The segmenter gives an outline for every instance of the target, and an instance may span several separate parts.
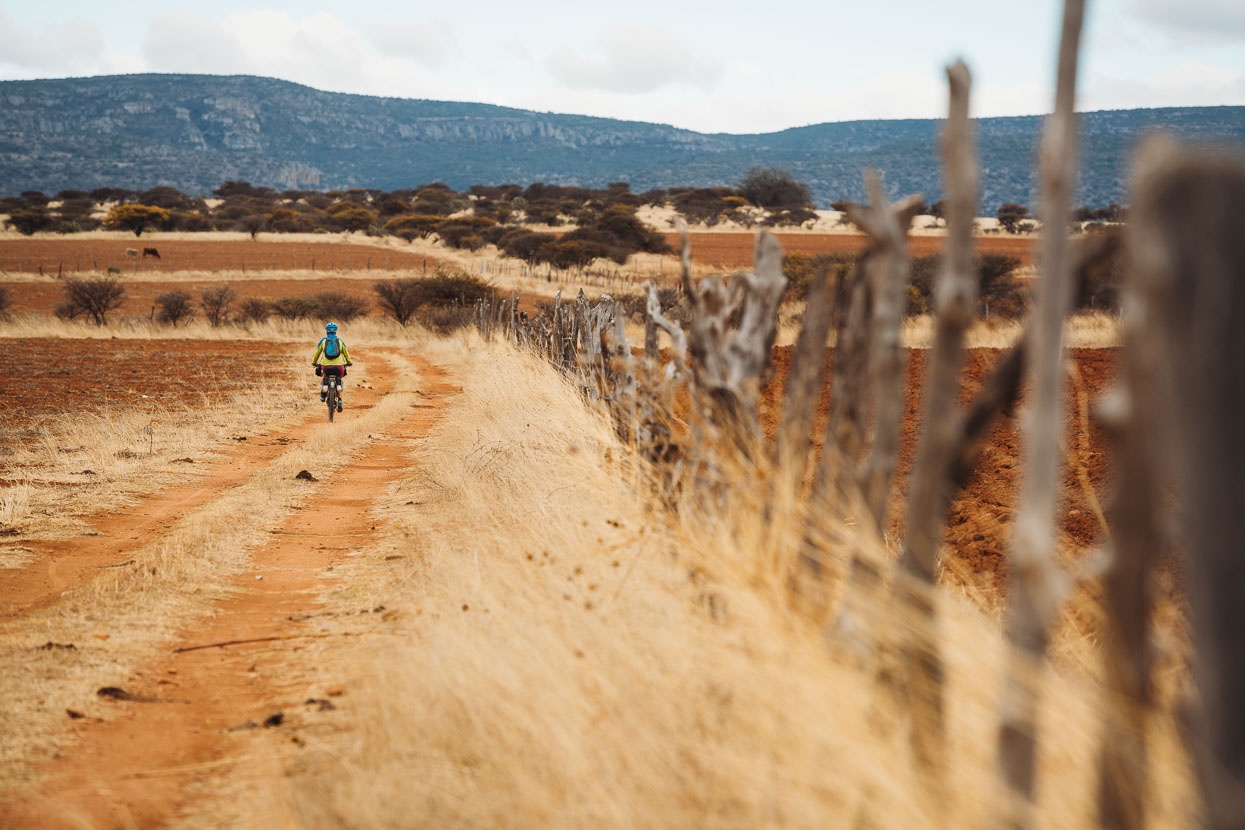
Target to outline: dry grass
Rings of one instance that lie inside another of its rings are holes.
[[[59,416],[40,424],[33,439],[16,444],[5,457],[5,464],[21,481],[0,491],[0,524],[21,527],[23,536],[31,538],[60,538],[83,531],[82,515],[119,508],[203,469],[174,459],[192,458],[197,466],[209,461],[229,436],[255,434],[278,428],[309,414],[309,402],[314,399],[301,369],[290,368],[286,375],[287,382],[277,386],[251,385],[218,402],[205,390],[200,402],[154,412],[115,410]],[[0,542],[0,567],[10,566],[8,548]]]
[[[104,685],[115,685],[151,658],[176,630],[192,624],[225,592],[230,577],[247,567],[249,552],[294,507],[312,498],[323,484],[311,485],[293,478],[300,469],[313,469],[320,478],[348,461],[370,433],[379,432],[402,415],[417,396],[407,383],[356,417],[319,427],[300,444],[273,460],[251,478],[184,516],[165,533],[130,552],[128,566],[102,571],[95,580],[75,590],[53,606],[6,625],[0,643],[0,660],[6,668],[0,675],[0,720],[5,738],[0,744],[0,789],[29,784],[32,763],[50,758],[64,742],[67,707],[91,716],[109,718],[112,711],[96,699],[92,690]],[[77,644],[75,651],[36,649],[46,641]],[[402,375],[414,379],[415,370],[403,362]]]
[[[390,539],[354,560],[331,603],[342,610],[382,602],[396,614],[387,636],[359,638],[349,654],[318,644],[305,651],[313,682],[290,697],[321,696],[328,687],[345,688],[339,711],[300,724],[305,749],[265,735],[258,781],[232,781],[189,826],[406,827],[410,826],[815,827],[983,827],[993,824],[995,717],[1006,648],[999,627],[964,596],[939,594],[947,670],[948,744],[944,768],[933,778],[917,767],[908,749],[908,709],[875,682],[876,663],[848,653],[825,627],[825,613],[793,611],[785,580],[792,525],[772,532],[760,523],[759,499],[737,486],[731,503],[707,516],[689,507],[678,521],[664,519],[602,417],[587,410],[561,377],[532,358],[470,339],[428,346],[431,359],[447,363],[465,389],[413,455],[415,466],[382,513]],[[1097,745],[1103,694],[1092,669],[1069,664],[1043,675],[1038,808],[1044,828],[1094,825]],[[1153,827],[1189,827],[1197,801],[1171,710],[1163,708],[1152,723],[1147,817]],[[833,555],[827,591],[841,590],[842,564],[851,550],[889,557],[883,545],[847,524],[819,528]],[[876,606],[873,618],[885,632],[909,623]],[[1094,642],[1057,642],[1057,647],[1095,655]],[[1083,594],[1069,613],[1091,613],[1093,600]],[[1059,637],[1077,640],[1074,626]]]

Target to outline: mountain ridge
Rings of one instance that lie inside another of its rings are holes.
[[[600,187],[611,181],[629,181],[636,192],[654,188],[730,185],[754,165],[782,167],[809,185],[819,206],[838,198],[862,199],[861,173],[867,166],[879,169],[889,196],[921,191],[931,202],[942,192],[937,151],[938,119],[887,119],[816,123],[759,134],[703,133],[667,125],[583,115],[532,111],[492,104],[385,97],[321,91],[289,81],[248,75],[142,74],[0,82],[0,193],[114,186],[143,189],[166,184],[191,193],[206,193],[230,178],[280,188],[336,189],[365,186],[388,190],[440,180],[459,190],[477,184],[546,182]],[[1125,201],[1129,156],[1141,134],[1159,126],[1189,140],[1245,145],[1245,107],[1223,106],[1082,112],[1081,174],[1076,203],[1094,206]],[[1035,156],[1043,115],[975,119],[982,172],[980,202],[986,211],[1007,200],[1033,204],[1037,185]]]

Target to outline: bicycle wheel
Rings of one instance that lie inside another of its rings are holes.
[[[335,416],[338,393],[335,377],[329,377],[328,392],[326,398],[328,409],[328,419],[331,423]]]

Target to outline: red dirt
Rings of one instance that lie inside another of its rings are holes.
[[[396,270],[416,272],[437,267],[438,260],[402,250],[333,241],[320,242],[204,239],[140,239],[68,238],[0,239],[0,272],[57,274],[61,269],[66,274],[105,272],[108,267],[120,268],[122,277],[136,273],[170,273],[190,271],[237,271],[261,273],[275,271],[308,270],[341,271]],[[161,258],[132,259],[126,256],[126,249],[140,250],[146,247],[157,247]]]
[[[752,266],[755,235],[749,232],[692,232],[691,237],[691,253],[694,262],[724,269]],[[865,245],[866,237],[858,234],[813,234],[776,232],[776,236],[787,253],[821,254],[830,253],[858,253]],[[1032,264],[1037,242],[1035,238],[999,237],[979,237],[974,240],[977,251],[983,254],[991,253],[1012,256],[1021,260],[1022,265]],[[917,257],[939,253],[945,242],[946,236],[912,236],[908,239],[910,256]],[[677,234],[665,234],[666,240],[673,250],[678,250],[681,243]]]
[[[964,490],[952,502],[944,539],[954,555],[947,567],[964,572],[969,581],[984,580],[1001,595],[1006,592],[1006,566],[1004,554],[1008,547],[1019,484],[1021,443],[1015,411],[996,418],[982,451],[976,473]],[[1103,434],[1091,424],[1087,435],[1080,422],[1080,411],[1101,393],[1115,375],[1116,349],[1074,349],[1069,354],[1084,383],[1084,398],[1069,382],[1065,387],[1069,422],[1074,426],[1074,438],[1063,466],[1063,484],[1059,520],[1064,545],[1083,552],[1099,542],[1099,528],[1089,496],[1081,482],[1082,472],[1098,499],[1102,499],[1110,468]],[[906,407],[899,461],[892,497],[892,533],[901,534],[907,478],[911,470],[921,425],[921,390],[928,351],[908,350]],[[792,347],[775,348],[773,378],[764,391],[762,419],[767,438],[773,439],[791,359]],[[961,407],[969,401],[1003,352],[992,349],[974,349],[967,351],[967,364],[959,396]],[[820,451],[825,420],[829,410],[829,385],[828,381],[820,398],[814,442]]]
[[[213,763],[230,757],[245,765],[249,734],[265,726],[285,730],[293,741],[311,716],[303,700],[290,700],[290,688],[297,682],[289,655],[300,648],[299,636],[317,636],[314,614],[321,606],[316,592],[325,588],[324,572],[373,535],[375,502],[406,469],[392,462],[436,422],[449,389],[440,370],[418,360],[426,381],[427,404],[414,408],[334,476],[333,486],[317,491],[317,509],[294,512],[273,534],[270,542],[252,553],[253,569],[232,580],[237,594],[217,603],[213,613],[175,637],[172,649],[243,640],[247,642],[169,654],[150,663],[120,684],[129,692],[164,702],[115,702],[117,716],[105,722],[75,721],[76,743],[43,769],[43,783],[0,803],[4,826],[50,827],[107,826],[163,827],[187,809],[195,785],[210,775]],[[328,692],[329,696],[345,694],[345,688]],[[279,723],[268,720],[279,711]],[[385,620],[377,613],[374,626]]]
[[[0,431],[0,454],[5,446],[30,437],[29,427],[52,416],[115,408],[142,411],[173,408],[190,402],[201,403],[206,395],[227,394],[252,385],[262,385],[283,377],[297,348],[290,345],[252,341],[228,341],[38,338],[0,338],[0,348],[5,354],[20,355],[19,370],[7,378],[4,393],[7,428]]]

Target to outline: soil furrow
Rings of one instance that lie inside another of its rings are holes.
[[[192,785],[225,767],[245,767],[250,736],[264,729],[292,729],[304,700],[284,700],[299,680],[298,660],[292,656],[308,638],[318,636],[316,612],[321,606],[318,592],[329,586],[334,564],[377,539],[375,511],[388,486],[407,472],[403,461],[413,440],[425,435],[440,416],[440,404],[451,389],[438,369],[416,358],[431,408],[413,406],[337,473],[309,508],[296,511],[251,555],[252,567],[232,580],[237,594],[216,604],[212,615],[176,636],[165,656],[138,670],[121,685],[136,698],[160,698],[161,702],[116,701],[117,717],[103,722],[77,721],[75,743],[42,771],[40,785],[9,795],[10,803],[0,802],[0,827],[161,827],[177,816],[193,800]],[[315,545],[316,538],[339,538],[345,534],[358,538],[358,545],[348,547]],[[361,616],[359,637],[383,624],[383,613]]]

